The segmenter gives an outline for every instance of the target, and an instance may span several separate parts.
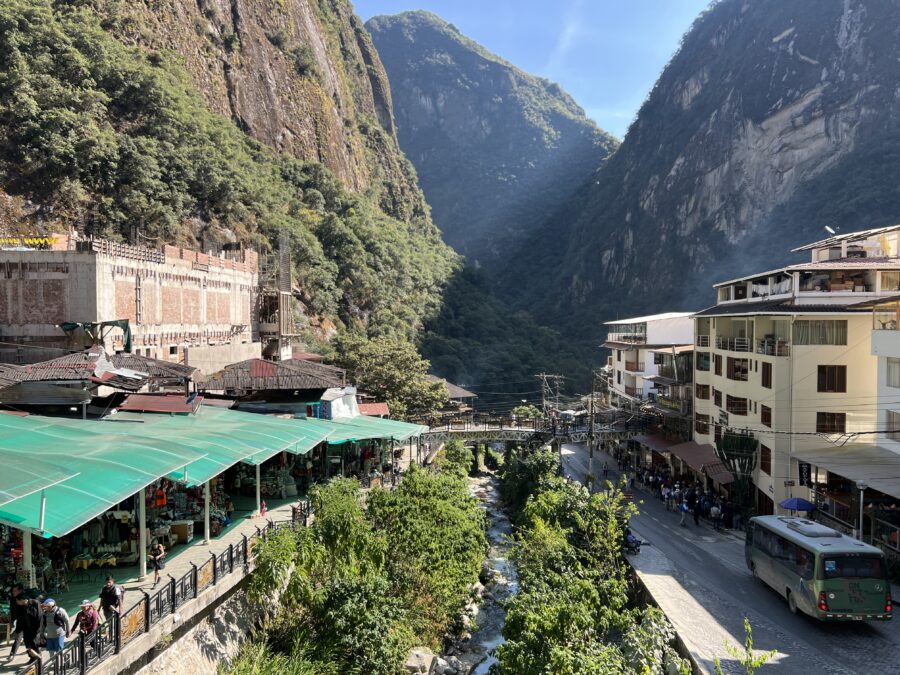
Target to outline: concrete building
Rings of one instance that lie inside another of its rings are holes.
[[[781,513],[778,503],[791,495],[817,501],[821,511],[839,515],[842,521],[853,523],[852,512],[856,490],[852,480],[862,469],[869,475],[879,470],[865,449],[876,446],[878,371],[873,349],[871,309],[859,307],[860,302],[896,294],[900,285],[900,225],[831,237],[793,250],[811,254],[809,261],[716,284],[718,304],[695,314],[694,433],[695,443],[714,445],[726,436],[749,440],[756,453],[752,476],[758,513]]]
[[[238,250],[215,256],[167,245],[158,250],[101,240],[78,241],[69,235],[57,235],[46,247],[38,249],[21,246],[0,251],[0,360],[12,363],[29,363],[99,344],[110,353],[125,350],[126,334],[121,328],[127,320],[134,353],[195,367],[209,373],[233,362],[260,356],[261,350],[258,334],[258,256],[253,250]],[[121,322],[115,327],[104,322]]]

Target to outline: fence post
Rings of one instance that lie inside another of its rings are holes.
[[[213,585],[216,585],[218,582],[218,571],[217,558],[214,552],[211,556],[213,567]]]
[[[121,638],[120,621],[121,615],[117,612],[113,612],[113,624],[112,626],[114,634],[114,653],[119,654],[121,650]]]
[[[245,565],[249,564],[248,553],[249,549],[248,544],[248,539],[245,533],[242,536],[243,545],[243,549],[242,553],[243,557],[243,561]]]
[[[230,573],[234,571],[234,545],[230,543],[228,550],[229,571]]]
[[[142,591],[146,602],[145,609],[145,627],[144,632],[147,633],[150,631],[150,617],[151,613],[150,608],[151,607],[150,598],[149,594],[145,591]]]
[[[198,596],[198,571],[197,566],[192,563],[191,564],[192,572],[191,570],[192,577],[193,597],[195,600]]]
[[[80,633],[77,639],[78,639],[79,667],[79,671],[80,675],[84,675],[87,671],[87,665],[86,660],[87,660],[85,640],[85,633]]]

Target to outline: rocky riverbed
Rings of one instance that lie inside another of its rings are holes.
[[[471,630],[452,643],[436,661],[432,672],[447,675],[486,675],[496,660],[492,653],[503,641],[502,633],[505,619],[505,601],[518,591],[518,581],[514,565],[509,559],[509,538],[512,532],[512,526],[502,504],[499,493],[499,480],[492,474],[484,474],[470,479],[470,490],[479,500],[487,515],[489,524],[488,535],[490,546],[488,554],[482,568],[481,581],[474,589],[482,602],[472,601],[467,608],[464,622]]]

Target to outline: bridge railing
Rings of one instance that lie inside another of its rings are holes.
[[[454,431],[509,430],[551,431],[553,423],[544,417],[537,417],[501,416],[478,413],[472,413],[464,415],[428,416],[419,418],[412,421],[429,426],[431,432]]]

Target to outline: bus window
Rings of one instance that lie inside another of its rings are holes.
[[[875,556],[828,556],[823,561],[824,579],[847,578],[873,578],[882,579],[886,578],[886,572],[882,558]]]
[[[805,580],[809,580],[813,578],[814,566],[814,555],[804,549],[797,547],[797,566],[798,574]]]

